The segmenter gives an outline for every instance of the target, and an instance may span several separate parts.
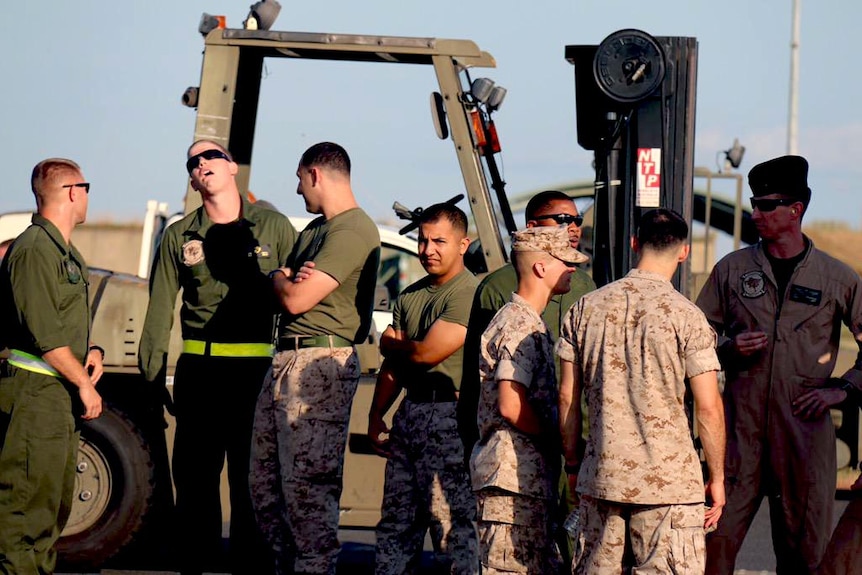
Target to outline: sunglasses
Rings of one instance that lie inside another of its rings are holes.
[[[535,220],[551,219],[560,225],[569,225],[573,223],[580,228],[583,222],[583,216],[577,215],[577,216],[569,214],[560,213],[558,214],[547,214],[534,216]]]
[[[87,182],[79,182],[81,183],[76,183],[60,186],[63,188],[69,188],[69,189],[77,187],[84,188],[86,194],[90,193],[89,192],[90,186],[91,184]]]
[[[752,210],[757,209],[762,212],[769,212],[773,211],[780,206],[788,206],[798,202],[800,200],[786,198],[766,199],[751,197],[750,200]]]
[[[186,167],[189,174],[199,166],[201,158],[210,161],[210,160],[219,159],[223,159],[229,162],[233,160],[228,155],[217,149],[209,149],[201,152],[189,158],[186,163]]]

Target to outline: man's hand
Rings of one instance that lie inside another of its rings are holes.
[[[812,388],[798,396],[792,403],[793,415],[802,419],[811,420],[819,418],[833,406],[838,404],[846,399],[847,393],[841,389],[835,388]]]
[[[83,405],[84,411],[82,418],[86,420],[94,419],[100,416],[102,411],[102,398],[96,390],[95,385],[92,383],[88,385],[82,385],[78,387],[79,396]]]
[[[705,516],[704,529],[708,532],[715,529],[722,514],[726,501],[723,477],[721,481],[714,481],[711,479],[706,483],[705,490],[707,498],[707,505],[709,505],[705,512]]]
[[[96,385],[104,373],[102,353],[98,348],[91,348],[88,353],[86,358],[84,367],[90,376],[93,385]]]
[[[299,283],[309,278],[315,271],[315,263],[312,261],[306,261],[299,269],[295,274],[293,279],[294,283]]]
[[[759,352],[767,347],[768,339],[766,334],[761,331],[748,331],[737,334],[733,341],[734,348],[739,355],[747,357]]]
[[[381,435],[390,433],[390,429],[386,425],[381,415],[373,411],[369,413],[368,434],[372,447],[377,454],[382,457],[387,458],[392,454],[389,448],[389,439],[381,439]]]

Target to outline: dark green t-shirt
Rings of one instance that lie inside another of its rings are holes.
[[[88,270],[84,259],[75,247],[67,243],[54,224],[38,214],[33,216],[32,223],[16,240],[6,255],[0,268],[0,325],[2,329],[0,348],[4,346],[38,356],[53,349],[68,346],[76,358],[83,363],[89,344],[89,333]]]
[[[272,343],[275,319],[278,307],[267,273],[286,264],[297,237],[296,230],[285,216],[275,211],[242,200],[242,215],[236,222],[215,225],[202,207],[166,229],[153,264],[150,280],[150,300],[140,343],[139,361],[142,372],[148,380],[153,380],[165,366],[177,294],[182,288],[181,326],[183,339],[200,340],[219,343]]]
[[[306,261],[314,261],[316,270],[324,272],[338,282],[338,287],[310,310],[300,315],[290,315],[283,311],[278,335],[298,336],[338,335],[356,343],[361,343],[367,338],[371,323],[375,287],[380,256],[380,239],[377,227],[361,208],[354,208],[339,214],[328,220],[321,216],[312,221],[301,233],[294,250],[289,259],[288,266],[297,271]]]
[[[424,339],[432,325],[438,320],[449,322],[467,327],[473,298],[478,282],[471,272],[466,269],[441,286],[433,285],[429,275],[409,286],[398,296],[393,309],[393,327],[402,332],[410,340],[419,341]],[[402,385],[407,389],[412,385],[422,385],[424,381],[432,382],[436,385],[453,386],[455,390],[460,389],[462,372],[463,354],[463,346],[446,359],[429,369],[421,369],[411,366],[412,373],[403,375]]]

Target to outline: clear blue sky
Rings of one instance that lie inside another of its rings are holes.
[[[717,154],[738,137],[747,149],[741,172],[786,150],[792,0],[652,0],[557,0],[484,2],[387,0],[284,2],[276,30],[469,38],[496,57],[498,67],[486,74],[510,91],[495,119],[504,149],[503,170],[510,194],[591,177],[591,156],[576,144],[573,69],[562,56],[566,44],[596,44],[616,29],[636,27],[658,36],[694,36],[700,41],[695,164],[715,168]],[[9,1],[0,6],[0,75],[4,80],[0,120],[2,135],[0,212],[32,208],[28,177],[33,164],[47,156],[65,156],[78,160],[92,185],[91,219],[138,220],[148,199],[158,199],[179,210],[185,190],[184,153],[193,136],[194,112],[179,103],[184,88],[199,83],[202,38],[196,31],[201,12],[227,15],[230,27],[240,27],[251,0]],[[295,163],[303,150],[320,139],[344,143],[354,160],[354,187],[360,201],[375,218],[389,217],[394,199],[413,207],[441,200],[463,191],[451,142],[436,140],[428,111],[428,94],[436,87],[432,72],[426,68],[372,64],[352,65],[282,61],[268,63],[258,126],[251,190],[289,213],[301,214],[304,206],[295,195]],[[814,193],[809,219],[843,220],[857,227],[862,216],[862,194],[857,193],[862,169],[862,128],[857,101],[862,88],[858,52],[851,43],[860,32],[862,2],[855,0],[802,1],[799,149],[811,162],[810,184]]]

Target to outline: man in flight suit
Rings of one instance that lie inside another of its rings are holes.
[[[78,165],[69,159],[51,158],[36,164],[30,179],[38,210],[30,226],[17,238],[0,267],[0,325],[2,329],[0,348],[10,347],[10,356],[0,372],[0,572],[11,574],[53,573],[56,557],[54,545],[69,518],[75,482],[80,419],[94,419],[102,413],[102,400],[95,387],[103,372],[103,349],[90,343],[90,316],[88,294],[88,269],[80,253],[69,241],[74,228],[86,220],[89,187]]]
[[[254,408],[265,375],[271,363],[274,322],[277,306],[267,275],[285,263],[296,238],[296,231],[284,215],[255,205],[239,194],[235,179],[238,167],[225,147],[203,139],[189,147],[186,165],[192,187],[201,194],[202,206],[166,229],[152,267],[149,305],[141,339],[139,361],[143,376],[153,385],[163,385],[177,292],[182,289],[181,313],[183,350],[177,363],[174,390],[176,429],[173,457],[173,472],[177,499],[178,535],[184,541],[178,551],[182,573],[202,573],[218,554],[221,541],[220,475],[227,455],[231,505],[230,552],[232,573],[271,573],[272,560],[253,519],[248,482],[250,447]]]
[[[727,255],[716,265],[696,302],[719,334],[718,353],[727,378],[724,393],[729,445],[725,464],[727,503],[722,521],[707,540],[707,574],[732,574],[738,551],[764,496],[768,498],[778,574],[813,572],[820,562],[830,535],[836,476],[835,434],[828,409],[845,399],[844,387],[862,384],[862,282],[853,269],[815,248],[811,240],[801,232],[801,223],[812,194],[807,182],[808,162],[800,156],[784,156],[754,166],[748,176],[754,220],[762,242]],[[841,321],[849,327],[861,348],[854,365],[839,379],[831,379],[838,352]]]

